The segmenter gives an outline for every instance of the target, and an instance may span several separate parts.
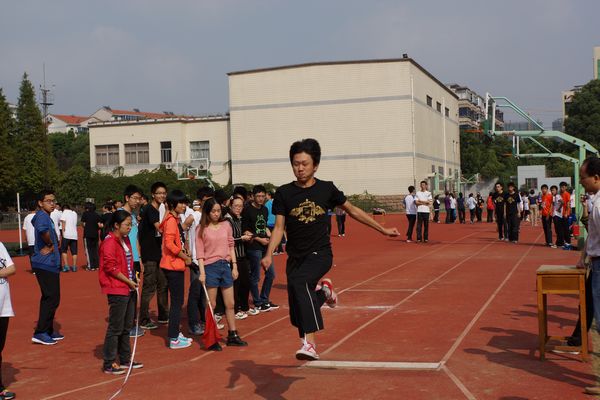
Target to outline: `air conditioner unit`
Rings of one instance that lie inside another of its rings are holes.
[[[168,170],[172,170],[173,168],[172,163],[164,163],[165,168]]]
[[[208,160],[202,160],[197,163],[197,169],[200,171],[207,171],[209,168],[209,164]]]

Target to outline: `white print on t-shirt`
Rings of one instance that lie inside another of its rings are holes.
[[[35,244],[35,229],[31,221],[35,215],[35,213],[32,213],[27,215],[24,219],[23,224],[23,230],[25,230],[28,246],[34,246]]]
[[[62,211],[61,221],[63,225],[64,233],[64,239],[77,240],[78,236],[77,231],[77,216],[76,212],[72,210],[67,209]]]
[[[562,198],[558,193],[556,196],[555,194],[553,201],[554,201],[553,205],[554,209],[554,211],[553,215],[558,217],[562,217],[562,208],[563,202]]]
[[[9,284],[8,279],[4,278],[0,278],[0,317],[13,317],[14,313],[11,302],[10,293],[10,288]],[[3,243],[0,242],[0,269],[13,265],[13,262],[5,247]]]

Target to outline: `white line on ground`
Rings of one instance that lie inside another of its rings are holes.
[[[387,289],[384,288],[380,289],[347,289],[344,291],[361,292],[413,292],[419,290],[417,289]]]
[[[441,363],[437,362],[430,363],[426,362],[379,362],[357,361],[331,361],[321,360],[319,361],[311,361],[302,366],[304,367],[315,368],[342,369],[382,369],[405,370],[439,370],[441,367]]]
[[[442,363],[441,369],[442,369],[461,391],[465,396],[468,400],[477,400],[476,398],[466,387],[460,380],[460,379],[453,374],[448,368],[447,366]]]

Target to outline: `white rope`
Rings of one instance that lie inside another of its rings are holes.
[[[122,391],[127,383],[133,368],[133,364],[136,352],[138,337],[139,326],[140,310],[138,306],[140,301],[140,297],[139,284],[136,289],[136,322],[135,327],[136,331],[136,335],[134,338],[133,348],[131,354],[128,370],[121,386],[108,400],[112,400],[116,398]]]

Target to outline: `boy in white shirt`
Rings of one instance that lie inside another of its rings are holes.
[[[431,194],[428,190],[428,185],[426,181],[420,181],[420,191],[416,192],[415,197],[415,203],[417,206],[417,242],[421,241],[424,243],[428,243],[428,230],[430,211],[430,207],[434,201]]]
[[[408,188],[409,194],[405,195],[404,201],[406,212],[406,216],[408,220],[407,240],[405,241],[408,243],[412,242],[412,235],[417,215],[417,205],[415,202],[415,187],[411,185]]]
[[[62,211],[62,207],[60,204],[56,203],[55,205],[55,209],[50,213],[50,217],[54,224],[55,231],[57,235],[59,242],[61,238],[61,223]]]
[[[7,335],[7,331],[10,317],[14,317],[14,312],[12,308],[9,283],[7,278],[16,272],[15,266],[7,250],[2,242],[0,242],[0,399],[13,399],[16,397],[14,393],[7,391],[1,379],[2,356],[2,352],[4,348]]]
[[[476,212],[477,202],[475,198],[474,197],[473,193],[470,193],[468,198],[467,201],[467,206],[469,210],[470,218],[470,223],[473,224],[476,216]]]
[[[32,220],[36,213],[36,208],[34,204],[29,207],[29,214],[24,218],[23,222],[23,226],[22,228],[25,232],[26,238],[28,245],[28,252],[30,261],[31,263],[31,256],[33,255],[35,243],[35,229],[32,223]]]
[[[63,211],[60,219],[62,226],[62,236],[61,249],[63,264],[62,272],[69,272],[70,269],[73,272],[77,272],[78,239],[77,225],[78,221],[78,217],[76,212],[72,210],[68,204],[63,204]],[[72,258],[72,264],[69,268],[68,259],[68,251],[70,250]]]
[[[561,247],[565,244],[564,237],[563,221],[562,214],[563,203],[562,196],[558,192],[558,187],[555,185],[551,185],[551,192],[553,199],[553,221],[555,229],[556,237],[556,246]]]

